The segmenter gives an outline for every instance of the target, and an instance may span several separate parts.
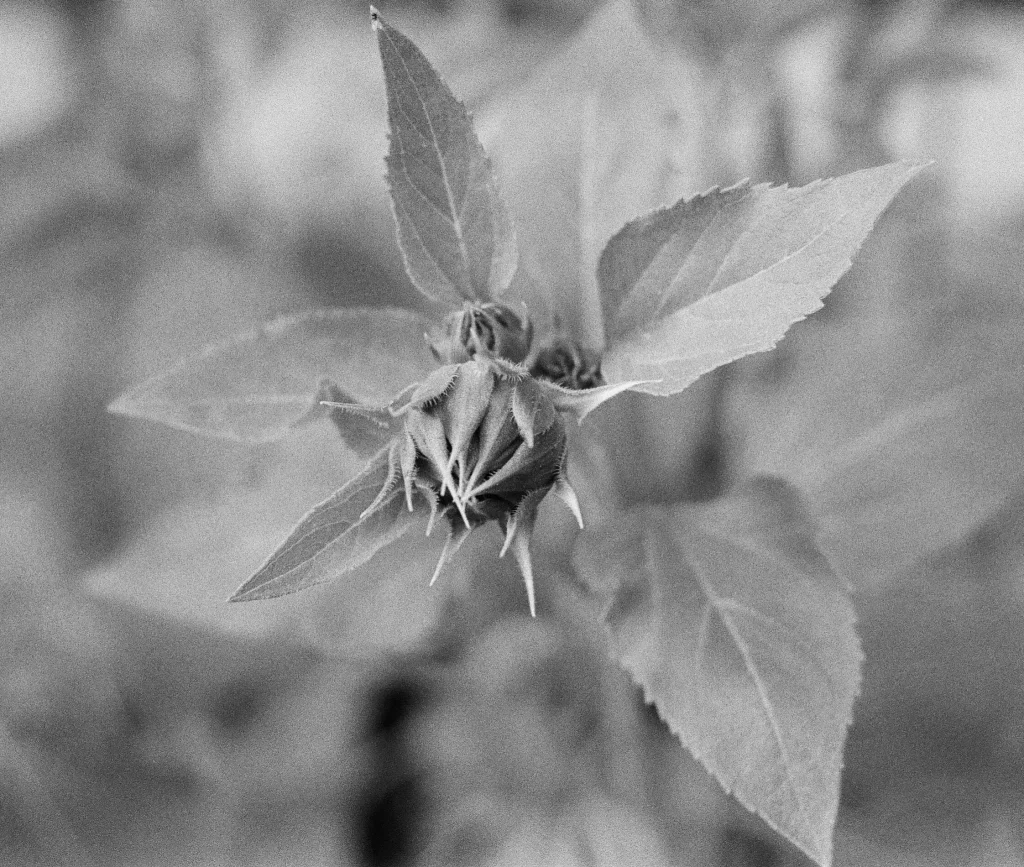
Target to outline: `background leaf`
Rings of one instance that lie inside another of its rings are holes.
[[[1019,299],[973,287],[963,298],[947,297],[878,323],[861,316],[849,322],[817,321],[801,329],[800,341],[774,372],[752,363],[735,377],[727,408],[729,437],[735,448],[735,474],[741,478],[762,473],[782,474],[809,498],[822,528],[821,543],[838,569],[861,589],[879,585],[920,559],[962,539],[976,529],[1019,486],[1024,473],[1019,456],[1024,452],[1024,307]],[[929,290],[940,294],[946,286],[932,284]]]
[[[491,165],[476,135],[466,108],[455,98],[414,43],[384,22],[374,9],[372,15],[384,69],[391,137],[387,164],[389,185],[399,242],[408,273],[418,289],[432,299],[455,307],[467,300],[489,300],[501,294],[511,282],[518,263],[513,225],[499,196]]]
[[[642,219],[624,229],[609,246],[601,264],[602,301],[609,307],[625,295],[610,324],[610,346],[601,364],[606,381],[662,380],[636,387],[645,393],[665,395],[675,393],[722,364],[776,345],[791,324],[820,308],[822,299],[850,266],[852,257],[889,201],[923,166],[899,162],[795,188],[761,186],[715,190]]]
[[[563,54],[541,68],[525,86],[500,107],[500,123],[488,144],[517,224],[524,266],[534,280],[521,288],[533,316],[546,312],[559,321],[563,330],[588,347],[603,348],[604,338],[595,273],[600,251],[609,238],[627,220],[678,197],[687,189],[697,188],[679,167],[693,165],[693,109],[683,84],[686,78],[646,36],[630,1],[612,0],[597,11]]]
[[[844,738],[859,684],[860,652],[849,598],[813,542],[814,530],[792,488],[777,479],[761,478],[727,498],[692,507],[644,507],[584,531],[577,544],[575,561],[579,576],[609,599],[605,615],[614,653],[678,737],[735,797],[822,865],[830,864]]]
[[[396,540],[419,521],[419,516],[408,511],[403,488],[397,484],[370,514],[362,516],[385,486],[394,480],[387,450],[382,450],[362,472],[306,515],[260,569],[232,595],[231,601],[253,601],[292,593],[339,577],[365,563],[381,549]]]
[[[321,310],[275,320],[257,331],[219,343],[126,392],[109,407],[112,412],[158,421],[187,431],[249,442],[265,442],[278,439],[303,422],[327,414],[317,403],[321,380],[326,377],[356,401],[382,407],[405,386],[425,376],[436,366],[423,337],[430,322],[415,312],[391,308]]]

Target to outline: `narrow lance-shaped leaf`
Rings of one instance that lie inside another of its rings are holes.
[[[635,390],[661,395],[676,393],[707,372],[750,353],[771,349],[791,325],[821,307],[822,300],[846,270],[878,217],[899,190],[924,166],[899,162],[796,188],[741,185],[685,200],[627,225],[610,241],[602,256],[599,272],[602,304],[609,322],[609,347],[602,361],[602,372],[608,383],[647,380]]]
[[[415,286],[428,297],[451,306],[459,306],[465,301],[487,301],[499,296],[511,283],[518,262],[513,224],[501,200],[490,162],[474,131],[469,114],[444,83],[418,48],[372,9],[372,16],[384,69],[390,131],[390,149],[387,161],[388,178],[399,243],[407,270]]]
[[[420,517],[407,509],[404,491],[397,482],[394,463],[390,458],[390,449],[382,449],[362,472],[306,515],[260,569],[238,589],[229,601],[252,601],[285,595],[340,577],[365,563],[384,547],[396,541],[414,525],[420,523]]]
[[[299,316],[280,318],[255,331],[216,344],[129,390],[110,405],[111,412],[154,420],[186,431],[249,442],[266,442],[281,438],[299,425],[328,413],[319,403],[323,381],[329,380],[352,401],[381,407],[406,386],[425,377],[436,365],[422,337],[430,322],[415,312],[391,308],[316,310]]]
[[[860,654],[850,599],[814,543],[814,529],[793,489],[781,480],[761,477],[746,489],[714,503],[688,507],[645,507],[580,534],[574,560],[581,579],[607,597],[606,620],[615,654],[681,741],[735,797],[822,865],[830,864],[844,740],[859,682]]]

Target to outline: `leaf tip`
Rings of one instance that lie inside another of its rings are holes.
[[[382,23],[379,12],[374,5],[370,5],[370,9],[371,27],[376,31],[382,27]]]
[[[105,412],[118,415],[131,415],[129,407],[128,393],[123,393],[108,403],[105,408]]]

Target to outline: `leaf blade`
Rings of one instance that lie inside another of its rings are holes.
[[[436,366],[423,337],[430,321],[419,314],[396,308],[323,309],[279,318],[254,331],[217,343],[125,392],[108,407],[110,412],[159,422],[189,432],[252,443],[277,441],[299,426],[327,414],[318,404],[321,382],[327,377],[355,401],[382,406],[405,386],[424,377]]]
[[[339,577],[364,564],[383,548],[396,541],[419,520],[419,516],[407,511],[403,489],[395,483],[393,466],[389,458],[390,449],[382,449],[363,471],[304,516],[289,535],[252,577],[242,584],[228,601],[235,602],[261,600],[296,592]],[[390,483],[391,490],[381,495]],[[373,511],[364,514],[373,505]]]
[[[502,203],[490,162],[475,133],[469,113],[448,88],[413,42],[386,23],[372,7],[371,14],[384,69],[390,133],[387,172],[400,249],[413,284],[428,298],[457,307],[465,301],[486,301],[498,297],[512,281],[518,262],[514,229],[510,216]]]
[[[717,502],[689,507],[647,507],[580,535],[574,560],[580,576],[609,600],[605,616],[615,654],[686,747],[742,802],[821,864],[828,865],[838,801],[842,747],[859,683],[860,649],[853,629],[852,604],[813,541],[814,530],[792,488],[777,479],[761,479],[745,490]]]
[[[595,272],[602,247],[623,222],[678,197],[692,182],[683,172],[694,164],[694,135],[683,124],[699,112],[680,83],[686,74],[648,37],[631,0],[610,0],[593,14],[564,53],[545,64],[502,107],[500,124],[488,147],[503,178],[503,188],[516,219],[525,268],[531,279],[522,281],[521,294],[535,317],[543,313],[583,346],[597,350],[606,346]]]
[[[715,190],[636,221],[613,238],[602,261],[603,297],[611,307],[620,300],[611,325],[612,342],[601,364],[606,381],[662,380],[637,386],[637,390],[656,395],[675,394],[709,371],[751,353],[773,348],[792,324],[820,308],[823,298],[851,265],[852,258],[886,205],[924,165],[898,162],[797,188],[741,185],[724,190]],[[653,246],[629,242],[645,235],[655,235]]]

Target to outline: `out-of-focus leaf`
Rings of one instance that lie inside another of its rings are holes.
[[[605,797],[593,796],[582,803],[574,804],[555,815],[537,816],[533,822],[520,824],[503,842],[494,856],[481,862],[489,867],[515,867],[519,865],[545,864],[549,867],[615,867],[626,864],[642,867],[666,867],[675,860],[669,858],[657,827],[634,808],[612,802]]]
[[[395,483],[394,467],[385,448],[354,478],[306,515],[260,569],[236,591],[229,601],[254,601],[288,594],[340,577],[366,562],[384,547],[394,542],[419,521],[419,515],[408,512],[403,487]],[[380,496],[388,484],[390,489]]]
[[[792,488],[779,479],[760,478],[745,489],[718,501],[689,507],[644,507],[581,533],[574,558],[579,576],[609,599],[605,616],[615,654],[686,747],[744,804],[822,865],[830,864],[844,739],[859,685],[861,654],[854,629],[852,605],[843,587],[814,543],[814,528]]]
[[[165,509],[113,558],[109,558],[82,578],[91,593],[217,629],[258,635],[281,630],[351,659],[365,658],[381,651],[410,652],[436,622],[439,608],[448,597],[444,586],[427,586],[447,534],[437,531],[428,539],[413,528],[340,581],[319,585],[314,592],[300,592],[277,598],[270,604],[243,605],[223,603],[264,562],[276,543],[286,538],[312,504],[325,500],[343,483],[358,474],[366,463],[345,449],[337,448],[336,433],[327,424],[316,426],[280,443],[272,467],[248,484],[231,486],[218,497],[186,498]],[[486,557],[493,559],[497,539],[491,539]],[[461,557],[452,568],[459,570]]]
[[[591,349],[603,348],[604,338],[595,272],[602,246],[627,220],[677,198],[689,187],[679,167],[690,167],[679,149],[694,142],[684,126],[693,119],[680,116],[692,112],[679,85],[679,69],[667,70],[670,60],[650,43],[629,0],[612,0],[599,10],[562,55],[543,67],[503,108],[500,128],[488,145],[517,224],[523,261],[533,280],[523,282],[522,291],[533,316],[552,315],[566,332]]]
[[[862,325],[818,323],[806,331],[780,382],[740,380],[729,397],[730,437],[739,444],[735,471],[740,476],[764,473],[783,475],[809,497],[822,529],[821,544],[845,578],[861,587],[877,585],[902,568],[963,538],[994,512],[1024,477],[1024,424],[1024,309],[1018,300],[979,291],[945,311],[933,302],[922,315],[907,310],[881,331]]]
[[[601,363],[607,382],[661,380],[636,386],[642,392],[663,395],[679,392],[705,373],[745,355],[772,348],[792,324],[820,308],[822,300],[845,271],[876,220],[902,186],[921,169],[921,165],[899,162],[796,188],[742,185],[685,200],[627,225],[609,244],[600,264],[601,299],[609,316],[609,348]]]
[[[381,407],[406,386],[426,376],[436,366],[423,337],[430,322],[415,312],[393,308],[322,310],[275,320],[258,330],[214,345],[126,392],[109,406],[112,412],[158,421],[191,432],[256,443],[277,440],[302,423],[327,414],[318,402],[320,385],[325,376],[356,401]]]
[[[399,243],[408,273],[418,289],[432,299],[453,306],[496,298],[511,284],[518,262],[513,224],[501,200],[490,162],[474,131],[469,114],[443,82],[417,47],[371,10],[384,69],[390,132],[390,150],[387,160],[388,178]]]

